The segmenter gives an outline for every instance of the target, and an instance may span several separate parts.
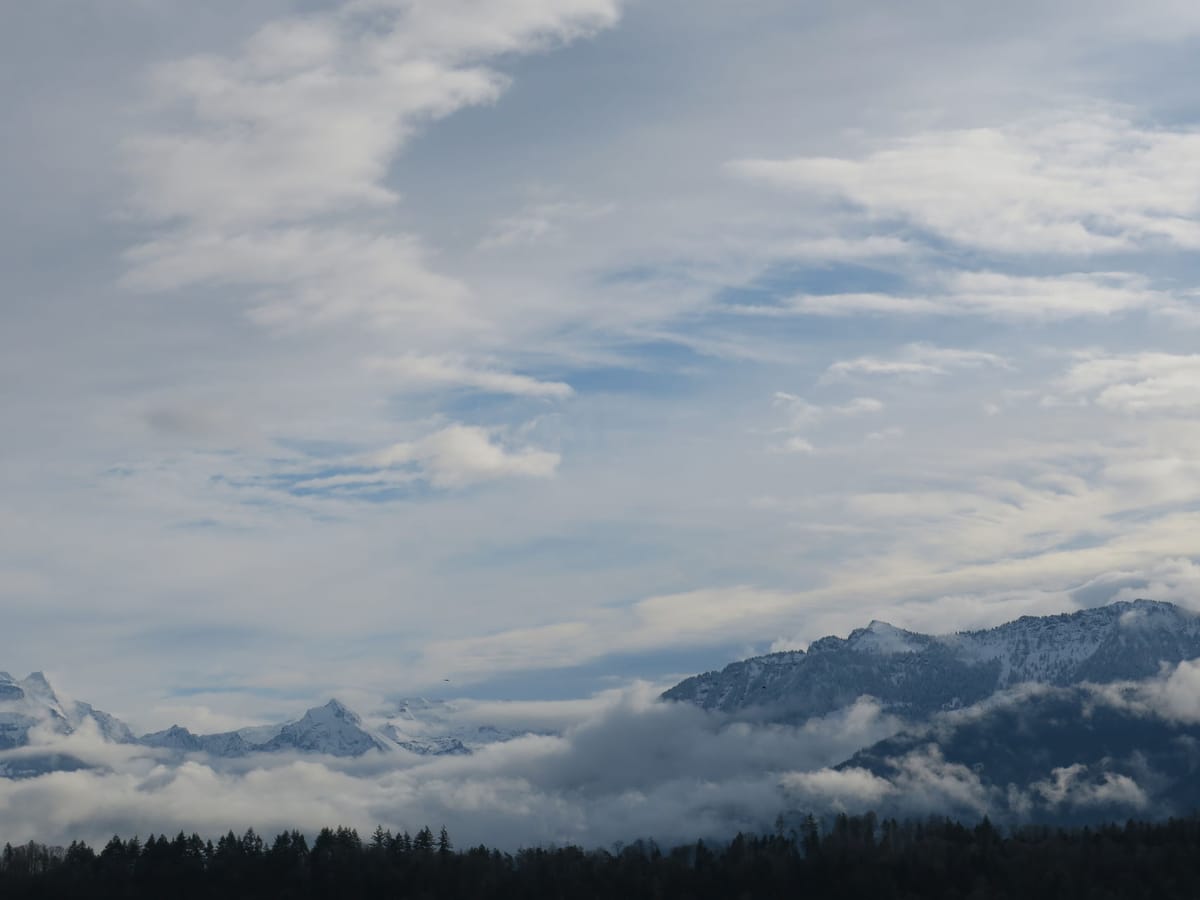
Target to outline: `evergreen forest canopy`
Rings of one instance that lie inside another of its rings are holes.
[[[505,898],[647,898],[750,898],[791,896],[883,900],[1015,898],[1194,898],[1200,895],[1200,816],[1151,823],[1135,822],[1069,829],[1027,825],[1005,832],[985,820],[972,827],[944,818],[902,822],[867,816],[838,816],[823,829],[809,816],[799,829],[762,836],[739,835],[727,844],[709,845],[702,841],[665,850],[646,840],[589,852],[575,846],[525,849],[511,855],[482,846],[456,851],[446,830],[395,835],[379,827],[366,841],[352,828],[323,829],[311,842],[299,831],[282,832],[270,844],[251,829],[239,837],[231,831],[214,843],[193,835],[112,838],[99,852],[78,841],[65,848],[37,844],[6,845],[0,858],[0,898],[164,898],[328,898],[391,897],[430,900]]]

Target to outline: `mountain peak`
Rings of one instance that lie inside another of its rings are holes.
[[[874,619],[864,628],[857,629],[851,633],[847,640],[848,644],[857,651],[879,654],[896,654],[916,652],[921,648],[920,635],[897,627],[881,620]]]
[[[908,631],[879,620],[851,632],[847,638],[827,637],[812,641],[808,655],[772,654],[732,663],[723,670],[688,678],[663,694],[666,699],[689,701],[708,709],[736,712],[756,706],[786,720],[800,720],[836,711],[865,695],[876,698],[885,708],[910,717],[973,704],[1002,689],[1028,682],[1065,687],[1084,682],[1105,683],[1151,677],[1159,673],[1160,665],[1200,657],[1200,616],[1170,603],[1138,599],[1048,616],[1025,616],[993,628],[935,636]]]

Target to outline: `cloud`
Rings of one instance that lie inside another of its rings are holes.
[[[824,769],[812,772],[793,772],[783,776],[782,783],[801,808],[812,805],[853,813],[862,813],[878,809],[881,803],[896,792],[895,786],[886,779],[860,768]]]
[[[995,791],[984,784],[979,774],[962,764],[947,762],[938,744],[930,743],[901,756],[886,760],[890,769],[887,777],[853,766],[843,768],[791,773],[784,777],[783,784],[797,807],[825,811],[830,809],[859,814],[872,811],[903,815],[935,814],[976,818],[996,809],[998,801]]]
[[[1072,365],[1056,384],[1057,396],[1068,399],[1083,400],[1112,411],[1127,414],[1185,414],[1200,407],[1200,355],[1187,355],[1158,352],[1142,352],[1122,355],[1088,355]]]
[[[416,441],[395,444],[370,456],[368,461],[382,468],[393,468],[414,463],[419,465],[432,484],[439,487],[459,487],[496,478],[513,477],[549,478],[554,475],[561,458],[556,453],[528,448],[509,450],[494,442],[486,429],[455,424]]]
[[[1079,808],[1113,806],[1138,810],[1147,808],[1150,801],[1145,791],[1130,776],[1119,773],[1105,772],[1089,777],[1089,767],[1083,763],[1053,769],[1050,778],[1030,785],[1030,791],[1040,797],[1052,808],[1065,806]]]
[[[832,764],[864,741],[874,741],[894,731],[896,724],[868,703],[809,723],[801,728],[731,723],[691,706],[658,702],[646,685],[609,695],[583,719],[557,735],[533,735],[486,747],[471,756],[424,759],[403,754],[346,759],[278,755],[227,762],[194,755],[179,763],[145,748],[102,748],[92,735],[74,740],[70,749],[100,768],[16,780],[0,779],[1,840],[104,841],[115,831],[126,835],[197,830],[206,835],[252,827],[269,835],[289,827],[312,831],[323,825],[346,824],[368,833],[378,822],[394,830],[444,824],[462,847],[482,842],[509,850],[538,844],[571,842],[593,847],[645,836],[665,842],[728,837],[738,830],[765,830],[791,803],[780,782],[785,774]]]
[[[392,385],[402,388],[409,386],[414,388],[465,387],[487,392],[519,396],[561,399],[571,396],[573,392],[569,384],[561,382],[543,381],[521,374],[472,367],[463,359],[451,356],[434,356],[411,353],[401,356],[368,360],[367,365],[371,370],[385,374]]]
[[[883,410],[884,404],[875,398],[865,397],[856,397],[842,403],[823,406],[815,404],[797,395],[777,390],[773,396],[773,405],[785,412],[788,421],[786,425],[774,431],[789,434],[785,439],[768,445],[767,452],[810,454],[815,452],[816,448],[801,432],[830,419],[848,419],[877,414]]]
[[[834,362],[826,371],[823,380],[830,381],[856,376],[871,376],[895,378],[931,377],[942,376],[959,369],[1008,368],[1010,363],[1003,357],[989,352],[946,348],[923,343],[905,345],[893,358],[866,356]]]
[[[124,284],[142,291],[163,291],[195,286],[248,288],[253,319],[272,330],[325,327],[347,321],[384,328],[403,328],[409,339],[445,340],[448,333],[471,334],[485,328],[468,306],[469,291],[459,280],[432,272],[420,242],[411,236],[347,227],[293,227],[243,232],[195,231],[171,233],[139,245],[126,255],[133,266]]]
[[[1035,277],[980,271],[946,273],[930,279],[932,290],[912,294],[890,293],[859,293],[805,294],[789,297],[778,306],[734,306],[731,310],[743,314],[772,316],[789,315],[844,316],[863,314],[910,316],[977,316],[1001,320],[1047,322],[1084,317],[1106,317],[1147,309],[1182,315],[1191,309],[1169,293],[1150,289],[1144,277],[1123,273],[1088,273]]]
[[[1200,723],[1200,660],[1184,661],[1173,667],[1165,669],[1160,677],[1142,682],[1099,686],[1093,688],[1093,701],[1138,714],[1158,717],[1171,722],[1194,725]],[[1121,623],[1128,628],[1146,627],[1135,620]]]
[[[182,111],[188,126],[129,140],[132,165],[139,184],[132,203],[144,216],[210,228],[237,229],[305,219],[351,207],[387,207],[399,199],[384,183],[390,162],[419,126],[462,108],[494,100],[506,84],[503,76],[478,64],[489,57],[530,52],[613,25],[619,10],[614,0],[569,0],[563,3],[531,2],[516,5],[497,2],[419,4],[382,2],[347,2],[331,12],[284,19],[265,25],[232,56],[198,56],[158,67],[153,84],[163,103]]]
[[[883,410],[883,403],[875,398],[863,397],[856,397],[844,403],[825,406],[814,404],[797,395],[778,390],[773,396],[774,405],[786,411],[792,428],[800,428],[817,423],[827,417],[854,417],[877,413]]]
[[[729,164],[735,175],[781,190],[834,197],[852,203],[881,228],[898,220],[954,244],[996,253],[1035,254],[1093,254],[1157,245],[1190,250],[1200,245],[1200,135],[1191,129],[1150,128],[1106,112],[1083,114],[1076,112],[991,127],[929,131],[887,142],[857,159],[838,157],[797,157],[789,159],[743,159]]]
[[[451,340],[483,329],[481,316],[468,310],[469,290],[457,279],[437,274],[427,263],[420,239],[396,229],[364,224],[398,206],[401,196],[387,183],[392,162],[420,127],[464,108],[494,102],[508,84],[504,76],[484,64],[490,58],[538,51],[613,26],[620,12],[617,0],[569,0],[565,2],[415,4],[388,0],[355,0],[326,12],[277,20],[262,27],[231,56],[201,55],[158,66],[151,82],[163,112],[164,126],[126,141],[133,182],[131,212],[162,231],[129,250],[126,286],[158,292],[198,285],[250,287],[255,319],[272,328],[324,325],[349,319],[402,331],[408,340]],[[361,225],[339,222],[357,215]]]
[[[606,216],[615,211],[615,204],[591,204],[575,201],[543,201],[529,204],[517,213],[497,220],[480,244],[480,248],[491,250],[543,244],[561,239],[568,228],[577,223],[586,222]]]

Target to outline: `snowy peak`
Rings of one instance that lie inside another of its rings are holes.
[[[384,737],[364,727],[359,716],[334,698],[323,706],[309,709],[300,720],[285,725],[276,736],[260,748],[267,751],[295,750],[341,756],[357,756],[372,750],[389,750],[393,747]]]
[[[34,672],[22,680],[17,680],[5,671],[0,676],[0,750],[27,746],[31,741],[31,732],[40,728],[52,734],[69,735],[83,727],[95,727],[105,739],[122,743],[133,742],[133,735],[125,725],[114,717],[94,708],[90,704],[65,700],[58,695],[42,672]]]
[[[812,642],[807,653],[772,654],[731,664],[724,669],[687,679],[662,695],[667,699],[691,702],[708,709],[736,712],[756,707],[781,720],[800,720],[834,711],[867,694],[876,698],[889,710],[912,718],[971,704],[1018,683],[1033,682],[1063,686],[1089,681],[1103,683],[1157,675],[1160,665],[1200,657],[1200,617],[1173,604],[1139,600],[1065,614],[1041,617],[1025,616],[995,628],[938,636],[911,632],[877,620],[843,638],[827,637]]]
[[[203,750],[201,739],[186,728],[176,724],[165,730],[144,735],[140,739],[140,743],[148,746],[188,752]]]
[[[1200,617],[1173,604],[1138,599],[1067,614],[1039,617],[1026,616],[995,628],[952,635],[940,639],[966,662],[998,664],[1000,688],[1027,682],[1067,685],[1086,680],[1105,681],[1154,676],[1161,661],[1171,663],[1200,656]]]
[[[85,727],[96,730],[107,741],[140,745],[173,755],[200,753],[222,758],[235,758],[257,753],[309,753],[343,757],[358,756],[372,751],[389,752],[405,751],[424,756],[470,754],[472,747],[517,736],[488,726],[469,725],[452,718],[450,705],[432,701],[410,701],[400,706],[379,730],[369,725],[354,711],[336,698],[307,710],[301,718],[278,725],[265,725],[212,734],[197,734],[180,724],[136,738],[124,723],[86,703],[61,698],[43,673],[36,672],[21,680],[0,671],[0,751],[27,747],[32,743],[68,736]],[[10,764],[0,761],[0,777],[13,777]],[[47,771],[55,767],[48,763],[36,771]]]
[[[257,752],[275,752],[294,751],[341,756],[356,756],[371,750],[393,750],[388,741],[365,727],[358,715],[339,701],[332,700],[322,706],[311,708],[299,719],[277,727],[270,726],[198,736],[180,725],[144,736],[139,740],[143,745],[185,753],[203,752],[222,757],[235,757]]]
[[[386,714],[386,722],[381,729],[387,737],[406,750],[424,755],[468,753],[486,745],[507,741],[528,734],[528,730],[507,729],[480,722],[470,709],[452,701],[434,700],[419,697],[397,700],[392,711]]]
[[[867,627],[855,630],[849,636],[846,643],[853,649],[859,652],[887,655],[916,652],[923,648],[928,639],[924,636],[898,628],[888,623],[873,619]]]

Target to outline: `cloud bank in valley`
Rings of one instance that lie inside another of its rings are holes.
[[[396,830],[446,825],[460,846],[482,842],[507,848],[571,842],[594,848],[639,837],[683,841],[769,828],[786,805],[780,774],[799,767],[819,768],[895,731],[899,724],[868,700],[799,728],[723,721],[690,705],[660,703],[648,685],[595,698],[586,711],[542,703],[515,715],[541,727],[573,721],[561,733],[529,735],[482,748],[470,756],[428,758],[402,753],[343,759],[268,754],[223,761],[196,754],[182,761],[160,752],[108,743],[86,729],[67,738],[46,735],[29,747],[0,754],[4,763],[52,752],[74,757],[94,767],[0,782],[0,839],[103,840],[113,833],[240,832],[249,826],[268,834],[294,827],[310,830],[339,823],[358,827],[363,834],[379,823]]]

